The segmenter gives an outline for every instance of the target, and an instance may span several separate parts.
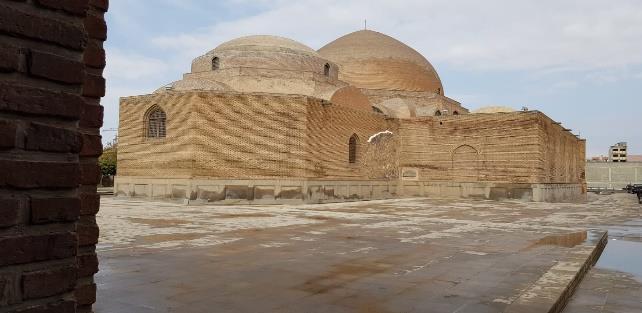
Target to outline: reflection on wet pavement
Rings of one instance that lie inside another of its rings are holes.
[[[642,242],[638,242],[623,240],[619,240],[614,238],[610,240],[596,266],[599,268],[622,272],[630,274],[638,281],[642,284]]]
[[[607,229],[610,239],[596,265],[587,275],[566,308],[564,313],[598,313],[609,312],[617,313],[642,313],[642,220],[640,216],[642,206],[637,206],[632,212],[637,212],[636,217],[608,225],[607,221],[603,221],[606,225],[599,228]]]
[[[637,218],[639,219],[635,219],[616,225],[609,226],[609,236],[612,238],[624,239],[629,241],[633,241],[642,242],[642,219]]]
[[[642,219],[633,219],[633,220],[609,227],[609,242],[602,256],[597,264],[598,267],[606,269],[613,270],[630,274],[636,279],[642,283]]]
[[[583,231],[579,232],[576,232],[564,234],[547,236],[538,240],[533,246],[548,245],[553,245],[565,247],[570,248],[574,247],[586,241],[587,239],[587,231]]]

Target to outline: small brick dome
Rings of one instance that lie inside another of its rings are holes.
[[[309,72],[336,77],[336,65],[321,57],[317,52],[303,44],[290,39],[276,36],[260,35],[255,35],[234,39],[221,44],[204,55],[192,60],[192,73],[205,72],[217,70],[226,70],[238,68],[249,69],[266,69],[282,71]]]

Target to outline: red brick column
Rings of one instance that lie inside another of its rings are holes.
[[[96,159],[102,151],[99,129],[102,125],[103,111],[100,100],[105,90],[105,82],[101,74],[106,62],[102,43],[106,38],[104,15],[108,5],[107,0],[0,0],[0,312],[90,312],[96,294],[93,276],[99,269],[94,246],[99,238],[95,217],[100,202],[95,190],[100,177]]]

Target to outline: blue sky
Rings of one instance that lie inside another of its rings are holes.
[[[103,101],[105,112],[104,141],[110,140],[117,133],[108,130],[118,127],[118,97],[151,93],[156,88],[179,79],[189,69],[191,60],[228,40],[245,35],[266,34],[289,37],[316,49],[343,35],[363,28],[363,20],[368,19],[368,28],[393,36],[419,51],[434,65],[441,77],[446,95],[459,101],[469,109],[490,105],[503,105],[519,109],[524,106],[541,111],[587,139],[587,156],[606,154],[609,145],[622,141],[628,141],[632,153],[642,154],[642,31],[642,1],[630,0],[606,1],[602,0],[530,1],[495,0],[381,1],[297,0],[216,0],[111,0],[108,15],[109,37],[106,45],[108,65],[105,74],[108,80],[107,94]]]

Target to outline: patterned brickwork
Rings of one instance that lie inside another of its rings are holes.
[[[539,112],[522,112],[432,117],[410,119],[391,119],[379,114],[333,104],[323,100],[303,96],[268,94],[243,94],[219,92],[177,92],[123,99],[121,106],[121,136],[119,162],[121,175],[155,178],[268,179],[397,180],[400,167],[418,170],[417,179],[423,181],[479,182],[539,184],[548,183],[584,183],[581,174],[584,143]],[[163,140],[143,138],[145,112],[157,104],[167,111],[168,137]],[[354,134],[358,137],[357,163],[348,163],[348,140]],[[384,144],[368,143],[369,137],[384,130],[393,133]]]
[[[307,113],[307,97],[293,96],[237,94],[214,94],[201,96],[202,104],[198,106],[196,127],[194,135],[195,163],[195,176],[221,178],[306,177],[310,169],[308,164],[306,119]]]
[[[163,93],[147,96],[122,98],[120,109],[119,148],[118,160],[119,168],[119,175],[128,176],[152,176],[161,175],[167,177],[191,177],[192,173],[194,154],[193,130],[195,123],[195,115],[194,108],[200,101],[198,94],[168,93]],[[144,120],[146,113],[155,107],[159,107],[165,112],[167,117],[165,138],[146,138]]]
[[[124,98],[121,103],[119,147],[119,174],[123,176],[162,177],[182,178],[195,177],[249,179],[272,178],[367,178],[368,174],[360,166],[347,164],[347,143],[350,136],[355,133],[359,138],[359,158],[364,158],[368,147],[367,139],[373,134],[394,127],[395,123],[388,121],[381,115],[332,104],[322,100],[302,96],[203,92],[170,92],[145,96]],[[145,138],[145,113],[155,107],[161,107],[167,114],[167,138]]]
[[[371,178],[370,167],[377,167],[372,162],[376,159],[370,154],[374,153],[368,142],[369,137],[379,132],[387,130],[396,131],[396,123],[372,112],[364,112],[311,99],[309,106],[308,124],[309,138],[309,153],[313,171],[311,177],[322,178],[366,179]],[[348,145],[349,139],[353,134],[357,134],[357,162],[353,164],[348,163]],[[370,160],[370,166],[364,166],[364,160]]]
[[[544,160],[543,165],[544,174],[541,178],[543,183],[580,183],[585,184],[585,141],[579,139],[571,133],[566,130],[559,124],[542,115],[539,122],[540,132],[540,154]]]
[[[395,91],[385,90],[362,89],[362,92],[367,95],[372,104],[390,116],[398,118],[407,118],[427,116],[435,116],[436,111],[440,110],[444,115],[459,114],[464,114],[469,113],[467,109],[463,107],[458,102],[447,97],[430,92]]]
[[[95,287],[93,276],[99,269],[95,248],[98,238],[98,229],[95,218],[99,205],[99,197],[96,192],[100,172],[96,158],[103,152],[99,129],[102,125],[103,111],[100,101],[105,92],[105,81],[102,76],[105,60],[103,45],[107,30],[103,16],[109,4],[104,0],[15,0],[11,1],[1,0],[0,5],[0,312],[90,312],[95,299]]]
[[[582,165],[580,159],[584,142],[558,126],[545,128],[554,122],[539,112],[480,114],[471,114],[456,116],[444,116],[412,121],[401,120],[402,143],[401,166],[419,169],[420,180],[437,181],[478,182],[478,181],[516,183],[582,183],[579,172]]]

